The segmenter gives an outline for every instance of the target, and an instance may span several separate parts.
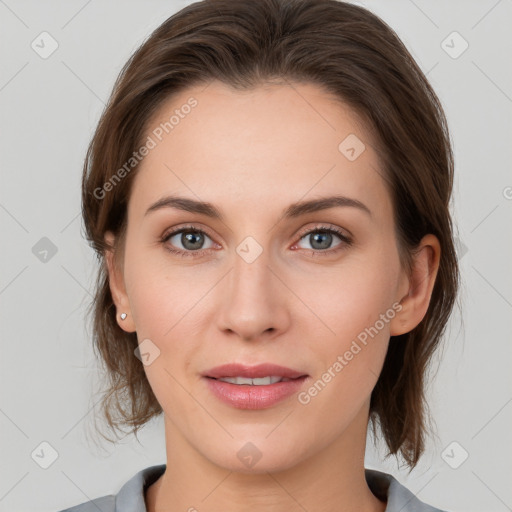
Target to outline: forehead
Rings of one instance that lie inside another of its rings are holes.
[[[134,208],[142,208],[166,193],[181,194],[220,204],[227,202],[257,206],[263,197],[268,202],[273,197],[282,206],[308,196],[319,196],[334,192],[356,198],[365,203],[381,202],[384,209],[390,206],[382,175],[373,140],[359,117],[347,106],[317,85],[292,83],[262,85],[246,91],[239,91],[219,82],[212,82],[208,86],[202,85],[184,90],[165,101],[148,123],[144,139],[151,138],[154,146],[143,159],[138,169],[132,192]]]

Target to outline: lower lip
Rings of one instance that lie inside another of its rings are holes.
[[[267,408],[291,396],[299,391],[307,377],[307,375],[299,378],[288,381],[275,383],[270,385],[237,385],[206,377],[207,384],[209,388],[215,396],[225,403],[236,408],[243,409],[262,409]]]

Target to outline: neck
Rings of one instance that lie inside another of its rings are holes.
[[[146,490],[146,506],[148,512],[164,511],[169,512],[188,510],[235,512],[249,511],[282,512],[298,511],[319,512],[384,512],[387,505],[373,495],[365,480],[364,456],[368,415],[365,407],[341,436],[318,452],[302,460],[288,469],[255,473],[234,472],[216,465],[196,451],[179,433],[166,416],[167,465],[165,473]]]

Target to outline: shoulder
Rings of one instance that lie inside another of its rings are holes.
[[[162,464],[143,469],[130,478],[122,487],[117,494],[106,495],[74,506],[58,512],[146,512],[145,499],[145,492],[146,488],[159,478],[164,472],[166,468],[166,464]]]
[[[387,500],[387,506],[385,512],[446,512],[448,511],[436,508],[423,502],[414,494],[391,475],[389,474],[374,470],[366,469],[365,472],[368,485],[374,494],[381,499]]]
[[[115,512],[115,495],[108,495],[91,500],[60,511],[58,512]]]

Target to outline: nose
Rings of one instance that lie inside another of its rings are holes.
[[[274,338],[287,329],[290,321],[290,313],[289,309],[291,292],[283,285],[283,278],[278,276],[278,272],[273,268],[265,250],[253,261],[236,254],[233,266],[225,278],[220,290],[220,308],[217,316],[219,328],[225,332],[235,335],[244,341],[253,341]]]

